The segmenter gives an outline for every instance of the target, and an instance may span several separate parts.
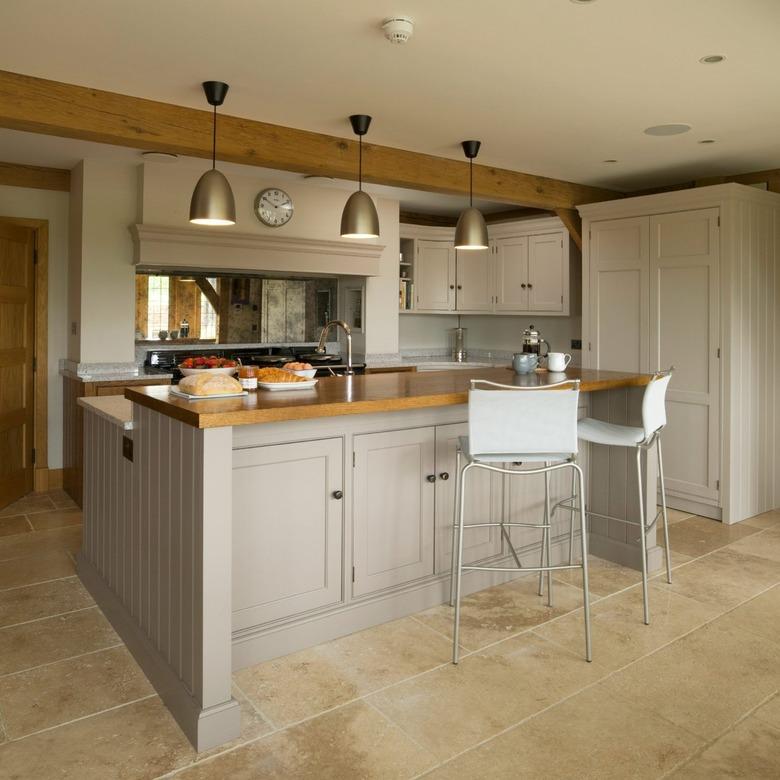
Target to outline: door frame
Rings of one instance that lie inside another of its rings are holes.
[[[45,490],[49,488],[48,454],[48,280],[49,220],[0,216],[0,222],[33,229],[34,235],[36,258],[34,266],[34,294],[35,306],[34,329],[34,352],[35,368],[33,377],[34,405],[33,437],[36,456],[33,472],[34,478],[34,490]]]

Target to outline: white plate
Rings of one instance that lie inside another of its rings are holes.
[[[269,391],[300,390],[311,389],[317,384],[318,380],[316,379],[312,379],[304,382],[286,382],[282,383],[276,382],[268,382],[258,381],[258,387]]]
[[[225,398],[239,397],[248,395],[247,391],[220,394],[200,395],[196,395],[187,393],[171,387],[170,394],[189,400],[207,400]]]
[[[179,369],[184,376],[195,375],[203,373],[210,374],[226,374],[230,375],[235,373],[239,370],[237,366],[235,367],[203,368],[183,368],[179,367]]]

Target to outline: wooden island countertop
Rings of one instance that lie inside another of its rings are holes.
[[[466,404],[470,379],[482,379],[521,386],[545,386],[561,380],[561,375],[544,373],[517,375],[509,368],[485,368],[410,373],[406,372],[345,377],[341,376],[322,378],[313,389],[298,391],[252,391],[244,397],[190,401],[170,395],[168,386],[151,386],[125,389],[125,398],[197,428],[213,428],[357,414],[364,414]],[[647,385],[652,375],[587,369],[569,368],[566,373],[566,379],[581,379],[581,391],[586,392]]]

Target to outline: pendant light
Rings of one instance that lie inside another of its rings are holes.
[[[488,248],[488,236],[487,227],[483,215],[477,208],[473,207],[473,160],[477,155],[481,145],[481,141],[470,140],[461,142],[465,155],[469,160],[469,207],[460,213],[455,234],[455,249],[462,250],[476,250]]]
[[[367,132],[372,118],[367,115],[351,115],[349,118],[353,131],[359,138],[359,190],[353,193],[347,201],[342,214],[340,236],[346,238],[370,238],[379,236],[379,223],[377,211],[370,196],[362,190],[362,138]]]
[[[236,223],[234,197],[229,183],[224,175],[216,169],[216,139],[217,107],[223,103],[229,87],[226,83],[214,81],[207,81],[202,84],[208,103],[214,108],[212,139],[212,169],[203,174],[195,187],[190,204],[190,222],[194,224],[217,226],[232,225]]]

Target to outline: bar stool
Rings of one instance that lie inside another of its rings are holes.
[[[645,389],[642,404],[642,427],[625,426],[588,418],[581,420],[578,425],[578,436],[580,440],[590,443],[634,449],[636,454],[636,467],[639,501],[639,523],[623,520],[633,525],[639,525],[641,546],[644,623],[649,625],[649,606],[647,560],[647,533],[652,530],[661,516],[663,520],[667,582],[671,584],[672,580],[668,525],[661,441],[660,434],[667,422],[665,404],[666,393],[674,368],[656,373]],[[656,444],[660,484],[661,508],[650,524],[646,523],[643,501],[641,454]],[[570,528],[570,563],[572,559],[572,551],[574,527],[574,511]],[[621,520],[607,515],[587,511],[586,515]]]
[[[577,413],[580,381],[572,380],[540,387],[521,387],[482,380],[471,380],[468,403],[469,413],[469,436],[460,438],[457,452],[455,514],[453,533],[452,577],[454,614],[453,663],[457,665],[459,658],[460,600],[462,572],[471,570],[512,572],[516,571],[539,572],[540,580],[546,571],[548,580],[548,603],[552,601],[552,571],[581,568],[583,580],[586,659],[592,661],[590,613],[588,586],[587,540],[583,472],[576,462],[577,446]],[[467,478],[473,469],[482,469],[514,477],[545,475],[546,493],[544,521],[540,523],[508,522],[464,523]],[[572,468],[579,489],[582,563],[552,566],[550,562],[550,538],[549,477],[551,472]],[[463,541],[465,528],[499,527],[515,562],[514,567],[463,565]],[[539,567],[523,567],[506,529],[512,527],[538,528],[543,530],[542,557]],[[539,467],[521,471],[509,468],[509,463],[540,463]]]

